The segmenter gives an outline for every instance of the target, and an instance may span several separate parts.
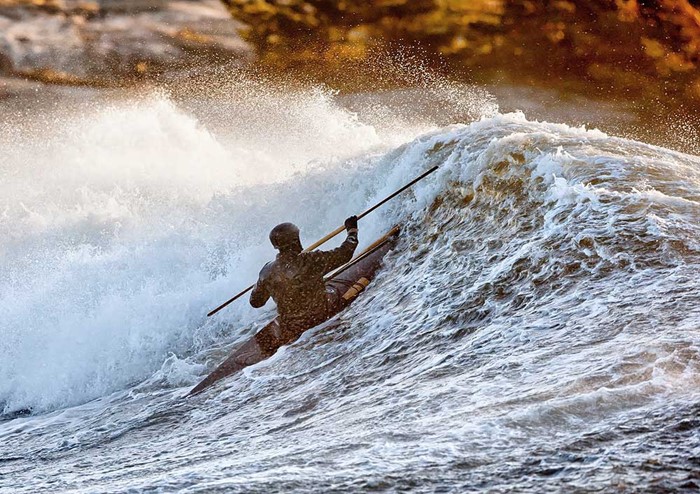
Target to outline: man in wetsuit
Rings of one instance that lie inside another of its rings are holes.
[[[265,265],[260,273],[259,278],[250,296],[250,304],[256,308],[262,307],[271,296],[277,306],[280,326],[288,338],[296,338],[304,331],[326,320],[337,301],[337,294],[326,289],[323,277],[327,273],[351,260],[358,243],[357,234],[357,217],[353,216],[344,221],[348,236],[338,248],[328,251],[318,251],[304,252],[299,237],[299,229],[291,223],[284,223],[277,226],[270,232],[270,241],[279,252],[275,260]]]

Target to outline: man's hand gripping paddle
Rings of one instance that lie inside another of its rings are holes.
[[[436,171],[440,167],[436,165],[396,191],[365,211],[356,216],[358,220],[369,214],[415,184]],[[303,252],[308,252],[314,250],[346,229],[346,224],[339,227],[327,235],[311,245],[305,248]],[[254,288],[255,285],[251,285],[208,313],[207,316],[212,316]]]

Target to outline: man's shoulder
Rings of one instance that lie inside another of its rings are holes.
[[[265,264],[262,268],[260,272],[260,277],[263,278],[268,276],[274,269],[276,265],[276,261],[274,260]]]
[[[302,261],[303,262],[308,261],[312,261],[320,258],[327,254],[330,251],[316,250],[312,251],[299,253],[299,257]]]

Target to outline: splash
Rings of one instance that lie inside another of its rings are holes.
[[[292,218],[304,228],[307,239],[333,227],[363,203],[375,187],[369,171],[375,157],[433,127],[429,123],[376,127],[336,104],[334,92],[319,87],[305,90],[267,86],[259,81],[239,79],[218,88],[232,93],[229,98],[212,90],[205,101],[192,96],[181,100],[161,90],[130,98],[119,97],[80,105],[73,111],[62,110],[3,124],[0,196],[0,252],[2,256],[0,294],[0,401],[8,411],[27,407],[38,411],[79,403],[130,386],[152,376],[172,354],[187,356],[224,338],[236,338],[240,333],[228,329],[231,324],[244,327],[261,317],[242,306],[211,322],[203,317],[210,305],[256,278],[258,267],[273,254],[265,241],[267,231],[274,223]]]
[[[97,222],[27,234],[17,226],[0,287],[1,343],[0,392],[8,411],[29,407],[56,412],[6,422],[0,427],[1,463],[16,491],[56,490],[55,479],[88,456],[91,489],[185,490],[189,489],[318,490],[474,488],[540,490],[610,489],[610,470],[620,470],[619,484],[647,490],[692,488],[700,363],[698,295],[700,275],[700,160],[692,156],[582,128],[527,120],[523,114],[506,114],[442,128],[426,128],[403,144],[380,144],[373,140],[348,158],[309,163],[301,173],[285,171],[275,180],[234,177],[211,184],[214,193],[191,193],[175,179],[170,194],[144,186],[124,203],[139,214],[118,216],[123,225],[115,232]],[[203,311],[253,280],[256,268],[274,254],[264,243],[268,227],[282,219],[298,221],[308,243],[335,227],[347,214],[365,207],[436,163],[440,170],[360,224],[363,243],[399,222],[404,228],[400,247],[387,257],[385,270],[356,304],[258,366],[253,366],[195,400],[180,400],[190,386],[273,313],[255,315],[242,304],[205,324]],[[215,148],[231,152],[222,127],[203,125],[199,108],[185,114],[169,101],[178,116],[205,126]],[[62,475],[61,489],[86,488],[86,479]],[[335,108],[347,121],[367,123]],[[150,208],[132,206],[145,197]]]

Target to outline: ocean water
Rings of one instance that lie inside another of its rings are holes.
[[[523,113],[501,114],[492,98],[470,89],[451,89],[438,119],[415,118],[372,100],[364,112],[349,112],[327,90],[264,91],[254,85],[245,86],[242,97],[215,104],[205,98],[182,101],[159,92],[108,101],[91,101],[77,111],[2,116],[0,131],[0,492],[250,492],[691,491],[700,484],[700,158],[589,129],[529,120]],[[365,245],[397,223],[405,233],[379,277],[353,306],[265,361],[227,379],[194,399],[182,397],[232,350],[274,316],[273,304],[258,312],[241,300],[210,319],[205,313],[255,280],[259,268],[275,254],[266,239],[269,228],[284,220],[299,224],[305,244],[313,241],[435,164],[441,169],[360,223],[360,238]]]

